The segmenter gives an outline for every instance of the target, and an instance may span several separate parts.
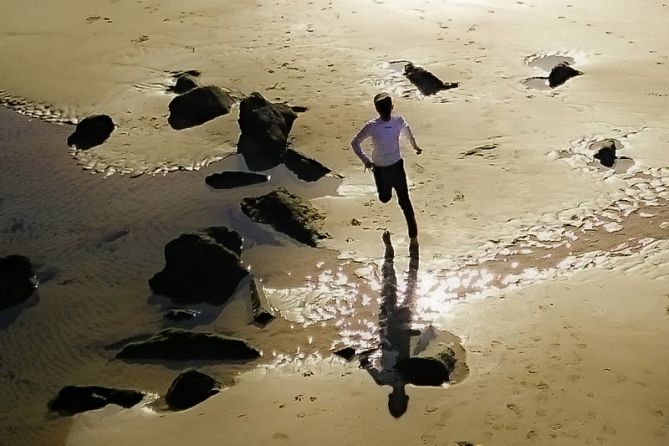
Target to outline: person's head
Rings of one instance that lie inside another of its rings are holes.
[[[409,397],[406,393],[403,385],[393,385],[393,392],[388,395],[388,408],[390,413],[394,418],[398,418],[402,416],[407,410],[408,406]]]
[[[393,109],[393,105],[392,98],[386,93],[378,93],[374,98],[374,103],[376,110],[379,114],[380,117],[384,120],[389,120]]]

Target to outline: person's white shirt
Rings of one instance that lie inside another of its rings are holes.
[[[398,162],[401,158],[399,139],[402,134],[406,134],[414,149],[418,149],[415,139],[411,130],[402,116],[396,115],[385,121],[378,117],[367,122],[353,139],[351,145],[354,151],[366,166],[370,160],[362,149],[361,144],[367,137],[371,138],[372,144],[372,155],[371,162],[376,166],[382,167],[389,166]]]

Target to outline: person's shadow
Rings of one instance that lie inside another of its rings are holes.
[[[405,292],[402,301],[398,300],[397,281],[394,265],[394,251],[390,238],[390,234],[387,230],[383,235],[383,240],[385,247],[384,262],[382,268],[383,285],[381,290],[382,300],[379,316],[380,328],[380,342],[381,356],[375,365],[367,358],[361,359],[361,366],[366,369],[378,385],[392,385],[392,391],[388,397],[388,407],[390,414],[396,418],[401,417],[407,410],[409,397],[406,393],[405,388],[406,382],[395,367],[398,362],[409,358],[411,354],[411,337],[419,335],[419,331],[411,330],[411,311],[417,283],[417,275],[419,264],[419,252],[417,244],[410,246],[410,260]]]

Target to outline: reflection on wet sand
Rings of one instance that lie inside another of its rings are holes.
[[[411,246],[409,268],[405,291],[402,299],[398,299],[397,279],[394,264],[394,250],[389,232],[385,231],[382,236],[385,247],[384,262],[382,268],[383,279],[381,293],[382,299],[379,315],[381,356],[376,360],[374,365],[367,356],[361,360],[361,365],[372,377],[378,385],[391,385],[392,391],[388,397],[388,408],[391,415],[397,418],[403,415],[407,411],[409,397],[406,393],[405,387],[406,383],[404,379],[396,368],[398,362],[407,359],[411,356],[411,338],[421,333],[411,328],[412,307],[416,288],[419,263],[419,248],[417,244]]]

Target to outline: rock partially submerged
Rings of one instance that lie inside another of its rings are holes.
[[[219,392],[220,385],[215,379],[201,372],[191,369],[181,374],[173,381],[168,390],[165,399],[170,408],[180,410],[186,409],[194,406]]]
[[[568,80],[573,77],[578,76],[583,74],[583,73],[575,69],[565,62],[562,62],[552,68],[548,78],[549,87],[554,88],[563,84]]]
[[[596,159],[604,166],[609,168],[613,167],[617,158],[616,153],[617,147],[616,140],[611,138],[607,138],[606,140],[600,141],[594,143],[589,146],[590,150],[595,152],[593,156]]]
[[[254,323],[262,327],[266,326],[270,322],[275,318],[275,312],[265,294],[261,284],[257,282],[256,278],[251,278],[250,285],[250,295],[252,310],[252,314]]]
[[[287,149],[283,155],[283,161],[286,167],[292,172],[301,180],[308,182],[314,182],[319,180],[333,171],[319,162],[291,149]]]
[[[241,205],[242,211],[256,222],[268,224],[278,231],[284,233],[300,242],[314,247],[319,239],[328,238],[327,234],[321,231],[322,222],[325,217],[315,206],[300,197],[289,192],[281,187],[263,196],[243,198]]]
[[[86,150],[102,144],[107,140],[115,129],[115,125],[111,117],[104,115],[94,115],[85,118],[78,123],[74,132],[67,139],[68,146],[73,147],[79,150]]]
[[[253,168],[253,158],[260,158],[258,164],[264,165],[273,162],[279,163],[281,156],[286,149],[289,135],[293,124],[298,115],[289,105],[281,103],[272,103],[267,100],[259,93],[254,92],[240,102],[239,125],[241,132],[238,144],[238,152],[244,154],[247,164],[253,170],[266,170]]]
[[[29,258],[19,255],[11,255],[9,256],[0,258],[0,311],[24,302],[31,297],[38,285],[36,274]]]
[[[224,171],[226,172],[217,173],[207,176],[205,180],[206,184],[215,189],[228,189],[245,186],[267,182],[269,177],[266,175],[248,172],[236,171]]]
[[[218,305],[225,303],[234,293],[239,283],[248,273],[241,262],[242,239],[239,234],[224,227],[211,227],[199,232],[184,234],[167,244],[165,248],[166,267],[150,279],[149,284],[154,293],[168,297],[177,304],[207,303]]]
[[[199,315],[200,313],[199,311],[179,308],[175,308],[170,310],[165,313],[164,318],[176,322],[180,322],[184,321],[191,320]]]
[[[409,62],[404,66],[404,74],[414,86],[416,86],[421,93],[427,96],[436,94],[440,91],[455,88],[459,86],[459,83],[443,82],[433,74],[421,67],[417,67],[413,63]]]
[[[125,408],[129,408],[140,402],[144,398],[144,393],[133,390],[117,389],[98,386],[65,386],[58,394],[55,398],[48,403],[48,407],[50,411],[57,412],[62,415],[72,415],[83,412],[102,408],[109,404],[114,404]]]
[[[216,86],[203,86],[194,88],[183,94],[176,97],[170,102],[169,107],[170,114],[168,118],[168,121],[172,128],[179,130],[188,128],[203,124],[215,118],[229,113],[234,101],[232,97],[222,89]]]
[[[456,361],[455,354],[452,349],[448,348],[432,357],[412,357],[399,361],[396,365],[396,369],[407,383],[409,383],[420,386],[439,386],[450,380],[450,373],[454,370]]]
[[[116,354],[116,358],[127,359],[146,359],[184,361],[205,360],[215,361],[228,360],[252,360],[260,357],[260,352],[243,340],[228,337],[213,333],[197,332],[174,328],[168,328],[161,330],[146,340],[128,343]]]

